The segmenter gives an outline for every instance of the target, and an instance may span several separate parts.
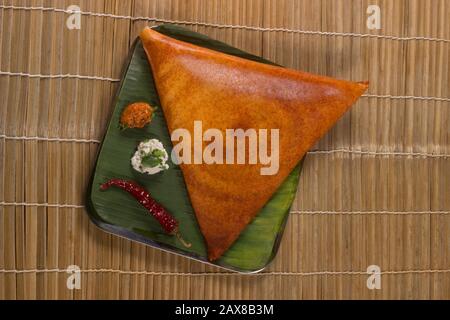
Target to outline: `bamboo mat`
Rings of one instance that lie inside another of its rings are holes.
[[[174,299],[178,298],[213,299],[349,299],[450,299],[450,89],[450,24],[450,0],[419,1],[343,0],[300,1],[290,0],[169,0],[163,1],[141,0],[82,1],[78,0],[0,1],[0,299]],[[130,45],[144,26],[165,22],[175,22],[285,66],[339,78],[370,81],[369,91],[307,157],[294,206],[279,253],[271,266],[262,274],[251,276],[236,275],[106,234],[90,223],[83,207],[84,196],[99,144],[111,111],[111,104]],[[375,3],[381,7],[382,30],[369,30],[366,25],[367,7]],[[66,28],[67,6],[76,4],[83,12],[80,31]],[[81,270],[81,290],[69,290],[66,285],[68,265],[78,265]],[[378,265],[381,271],[381,290],[369,290],[366,285],[368,265]]]

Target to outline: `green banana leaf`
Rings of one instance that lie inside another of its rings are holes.
[[[167,171],[151,176],[141,174],[132,169],[130,160],[139,142],[151,138],[159,138],[170,155],[172,145],[168,130],[160,104],[149,64],[140,41],[136,41],[114,103],[114,110],[100,150],[87,197],[88,212],[91,219],[97,226],[111,233],[137,241],[168,251],[208,263],[205,243],[194,214],[180,168],[172,163]],[[240,272],[256,272],[262,270],[275,256],[296,191],[301,168],[301,162],[292,172],[271,199],[228,251],[214,265]],[[174,236],[166,235],[158,222],[129,194],[116,188],[112,188],[106,191],[99,191],[99,185],[111,178],[121,178],[133,180],[142,185],[149,191],[155,200],[161,204],[176,217],[180,225],[180,231],[184,238],[193,244],[190,248],[186,248]],[[265,63],[270,62],[194,32],[172,25],[164,25],[154,28],[159,32],[174,38],[218,51]],[[134,129],[120,130],[119,119],[122,111],[129,103],[142,101],[158,107],[151,124],[142,129]]]

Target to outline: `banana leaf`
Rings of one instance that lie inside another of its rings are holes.
[[[172,143],[160,104],[149,64],[140,40],[135,40],[114,104],[112,116],[101,146],[87,195],[88,214],[92,221],[105,231],[164,250],[208,263],[205,243],[196,220],[189,198],[181,170],[171,162],[167,171],[151,176],[141,174],[132,169],[130,160],[140,142],[146,139],[156,138],[161,141],[170,155]],[[264,269],[276,254],[292,203],[296,193],[301,167],[301,162],[292,172],[271,199],[242,233],[238,240],[223,256],[212,264],[231,270],[245,273],[256,272]],[[111,178],[120,178],[133,180],[145,187],[156,201],[163,205],[179,221],[181,235],[193,245],[187,249],[174,236],[166,235],[158,222],[129,194],[116,188],[100,192],[99,185]],[[214,50],[265,63],[271,62],[237,49],[198,33],[174,25],[163,25],[154,28],[159,32],[174,38]],[[151,123],[143,129],[133,129],[121,130],[119,126],[120,115],[127,105],[137,101],[142,101],[157,107],[156,114]]]

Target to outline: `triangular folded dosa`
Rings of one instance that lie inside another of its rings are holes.
[[[186,128],[194,137],[194,120],[202,121],[204,131],[210,128],[216,128],[222,131],[224,138],[226,129],[279,129],[279,172],[274,175],[261,175],[262,164],[181,164],[182,170],[194,211],[207,244],[209,260],[214,260],[220,257],[233,243],[246,226],[262,208],[305,154],[335,123],[360,96],[367,88],[367,84],[338,80],[247,60],[200,47],[168,37],[146,27],[140,35],[151,66],[157,89],[170,133],[179,128]]]

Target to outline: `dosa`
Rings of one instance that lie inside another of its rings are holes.
[[[170,133],[179,128],[187,129],[194,137],[194,121],[202,121],[203,130],[210,128],[219,129],[225,137],[226,129],[279,129],[279,171],[273,175],[261,175],[262,163],[252,164],[180,164],[190,199],[207,246],[209,260],[215,261],[233,244],[245,228],[259,212],[306,153],[338,120],[363,93],[368,87],[368,82],[350,82],[256,62],[214,51],[168,37],[149,28],[145,28],[140,35],[152,70],[157,90]]]

